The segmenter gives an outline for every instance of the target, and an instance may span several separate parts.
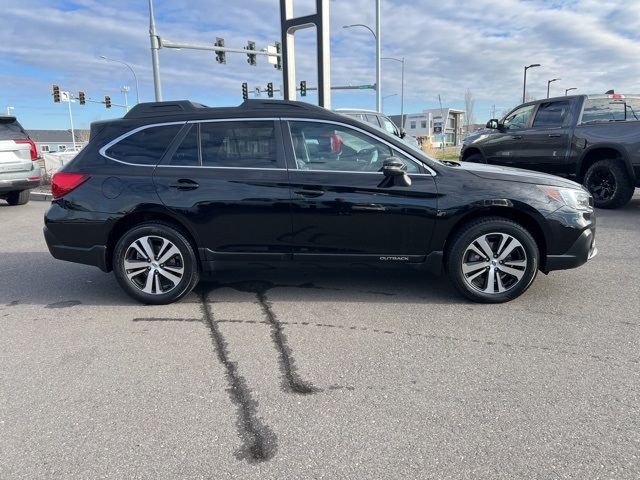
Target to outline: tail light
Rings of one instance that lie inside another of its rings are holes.
[[[18,144],[29,144],[30,146],[30,150],[31,160],[33,160],[34,161],[38,159],[38,154],[37,150],[36,145],[33,140],[29,139],[18,139],[13,141]]]
[[[58,172],[53,175],[51,183],[51,189],[53,198],[56,199],[60,198],[74,190],[89,179],[89,175],[80,173],[62,172]]]

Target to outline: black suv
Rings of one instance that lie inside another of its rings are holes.
[[[578,184],[558,177],[507,168],[437,162],[379,129],[322,108],[299,102],[249,100],[234,108],[211,108],[185,101],[139,104],[121,119],[92,123],[90,143],[52,178],[54,200],[46,214],[44,233],[50,251],[55,258],[98,266],[105,272],[113,270],[123,290],[141,302],[159,304],[175,301],[191,291],[203,273],[213,271],[219,261],[338,261],[350,263],[399,263],[422,267],[432,272],[446,271],[459,291],[476,302],[503,302],[517,297],[529,287],[538,272],[579,267],[595,254],[595,219],[590,195]]]
[[[635,187],[640,185],[640,96],[611,93],[602,95],[579,95],[545,99],[526,103],[515,108],[500,121],[493,119],[487,123],[487,129],[473,134],[464,140],[460,160],[525,168],[568,177],[584,184],[594,197],[595,206],[601,208],[616,208],[624,205],[631,199]]]

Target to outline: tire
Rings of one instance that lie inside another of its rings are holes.
[[[515,299],[527,290],[537,275],[539,263],[539,252],[536,242],[530,233],[518,223],[499,217],[487,217],[472,221],[457,231],[446,254],[445,263],[447,273],[454,285],[462,295],[475,302],[484,303],[502,303]],[[485,240],[486,246],[482,243],[481,239]],[[492,285],[488,284],[492,277]],[[484,253],[484,259],[479,255]],[[492,257],[486,253],[493,253]]]
[[[8,203],[13,206],[18,205],[23,205],[28,203],[30,198],[30,190],[24,190],[22,191],[13,191],[8,193],[5,198]]]
[[[471,155],[464,159],[464,162],[485,164],[486,162],[482,154],[476,153],[475,153]]]
[[[161,305],[175,302],[191,292],[199,280],[198,261],[193,246],[183,234],[172,226],[161,222],[146,222],[132,228],[119,239],[113,253],[113,268],[117,281],[126,293],[141,303]]]
[[[618,208],[627,204],[633,196],[634,190],[634,186],[623,164],[617,160],[611,159],[604,159],[596,162],[590,166],[585,175],[583,183],[594,198],[594,204],[597,208],[610,209]]]

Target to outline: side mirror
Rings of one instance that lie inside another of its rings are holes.
[[[386,160],[385,160],[381,169],[386,181],[390,186],[394,184],[402,186],[410,186],[412,182],[406,171],[407,169],[406,165],[399,159],[392,157]]]
[[[406,131],[402,130],[400,130],[400,135],[399,135],[401,139],[404,139],[405,138],[407,134]]]
[[[498,119],[492,119],[488,121],[486,125],[486,128],[491,129],[499,129],[499,123]]]

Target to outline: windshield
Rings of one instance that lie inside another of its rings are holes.
[[[582,119],[582,123],[610,122],[613,121],[633,121],[640,120],[640,98],[634,98],[626,97],[624,98],[590,98],[586,100]]]

